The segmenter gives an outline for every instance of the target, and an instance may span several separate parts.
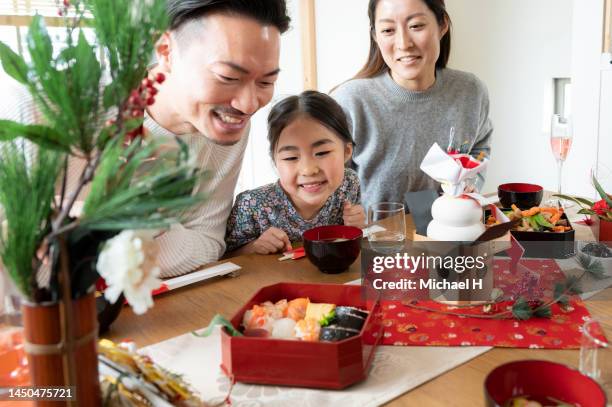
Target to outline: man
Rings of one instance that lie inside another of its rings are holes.
[[[225,250],[224,236],[227,219],[231,209],[234,192],[248,138],[250,117],[271,100],[279,69],[280,34],[288,29],[289,21],[284,0],[170,0],[168,7],[170,19],[169,31],[163,34],[156,46],[157,65],[152,70],[151,74],[163,73],[166,79],[160,87],[156,100],[145,116],[144,127],[155,137],[180,137],[187,142],[199,165],[209,173],[198,189],[209,197],[204,204],[194,209],[187,223],[174,225],[157,239],[160,248],[158,260],[164,277],[180,275],[192,271],[203,264],[218,260]]]
[[[171,141],[178,136],[188,145],[192,156],[207,173],[197,189],[207,196],[206,202],[192,209],[185,223],[174,225],[155,239],[159,247],[158,263],[164,278],[188,273],[207,263],[218,260],[225,250],[224,238],[227,219],[231,209],[234,192],[248,138],[250,117],[271,100],[278,73],[280,35],[288,29],[290,19],[287,14],[285,0],[168,0],[170,26],[155,45],[157,63],[150,72],[150,77],[162,72],[166,79],[158,88],[155,104],[148,107],[144,121],[145,137]],[[0,117],[26,122],[37,122],[41,118],[32,106],[14,105],[0,107]]]

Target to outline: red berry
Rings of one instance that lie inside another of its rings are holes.
[[[150,96],[155,96],[158,92],[158,90],[154,87],[152,85],[152,87],[148,89],[148,92]]]
[[[159,72],[160,73],[157,73],[155,77],[155,81],[160,84],[164,82],[165,80],[165,75],[163,73]]]
[[[68,0],[64,0],[63,3],[65,7],[69,7],[70,5],[70,1]]]
[[[132,117],[140,117],[144,115],[144,111],[140,109],[132,109],[131,114]]]
[[[58,14],[59,16],[63,16],[63,11],[62,10],[58,10]]]
[[[146,104],[149,105],[149,106],[154,104],[155,102],[155,98],[151,96],[146,99]]]
[[[130,105],[138,106],[139,105],[141,101],[140,96],[136,96],[132,95],[132,97],[131,95],[128,101]]]
[[[147,88],[153,85],[153,81],[150,79],[148,78],[144,78],[141,83],[142,87]]]

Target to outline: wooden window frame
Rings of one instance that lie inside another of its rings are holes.
[[[316,41],[315,4],[315,0],[300,0],[300,11],[301,38],[302,54],[304,78],[303,79],[303,86],[304,90],[317,90],[318,85],[317,80]]]
[[[0,15],[0,26],[13,26],[18,27],[29,26],[32,20],[33,16],[25,15]],[[63,18],[59,17],[47,16],[43,16],[44,19],[47,26],[52,27],[64,27],[65,25]]]
[[[603,35],[603,53],[612,53],[612,0],[605,0]]]

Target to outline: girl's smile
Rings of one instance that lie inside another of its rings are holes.
[[[315,182],[311,182],[307,183],[299,184],[299,187],[304,189],[305,192],[314,194],[320,191],[324,186],[327,182],[328,181],[322,180],[324,181]]]

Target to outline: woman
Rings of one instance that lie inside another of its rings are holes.
[[[371,29],[368,61],[355,77],[334,90],[333,95],[348,115],[352,133],[356,144],[353,159],[361,184],[364,207],[380,201],[404,202],[405,192],[439,188],[438,184],[418,169],[423,158],[435,141],[445,150],[449,145],[451,129],[454,134],[454,148],[477,156],[482,150],[488,157],[492,126],[488,117],[489,111],[488,93],[484,84],[472,74],[446,68],[450,52],[450,18],[446,11],[443,0],[370,0],[368,10]],[[477,188],[483,184],[480,178],[476,183]]]

